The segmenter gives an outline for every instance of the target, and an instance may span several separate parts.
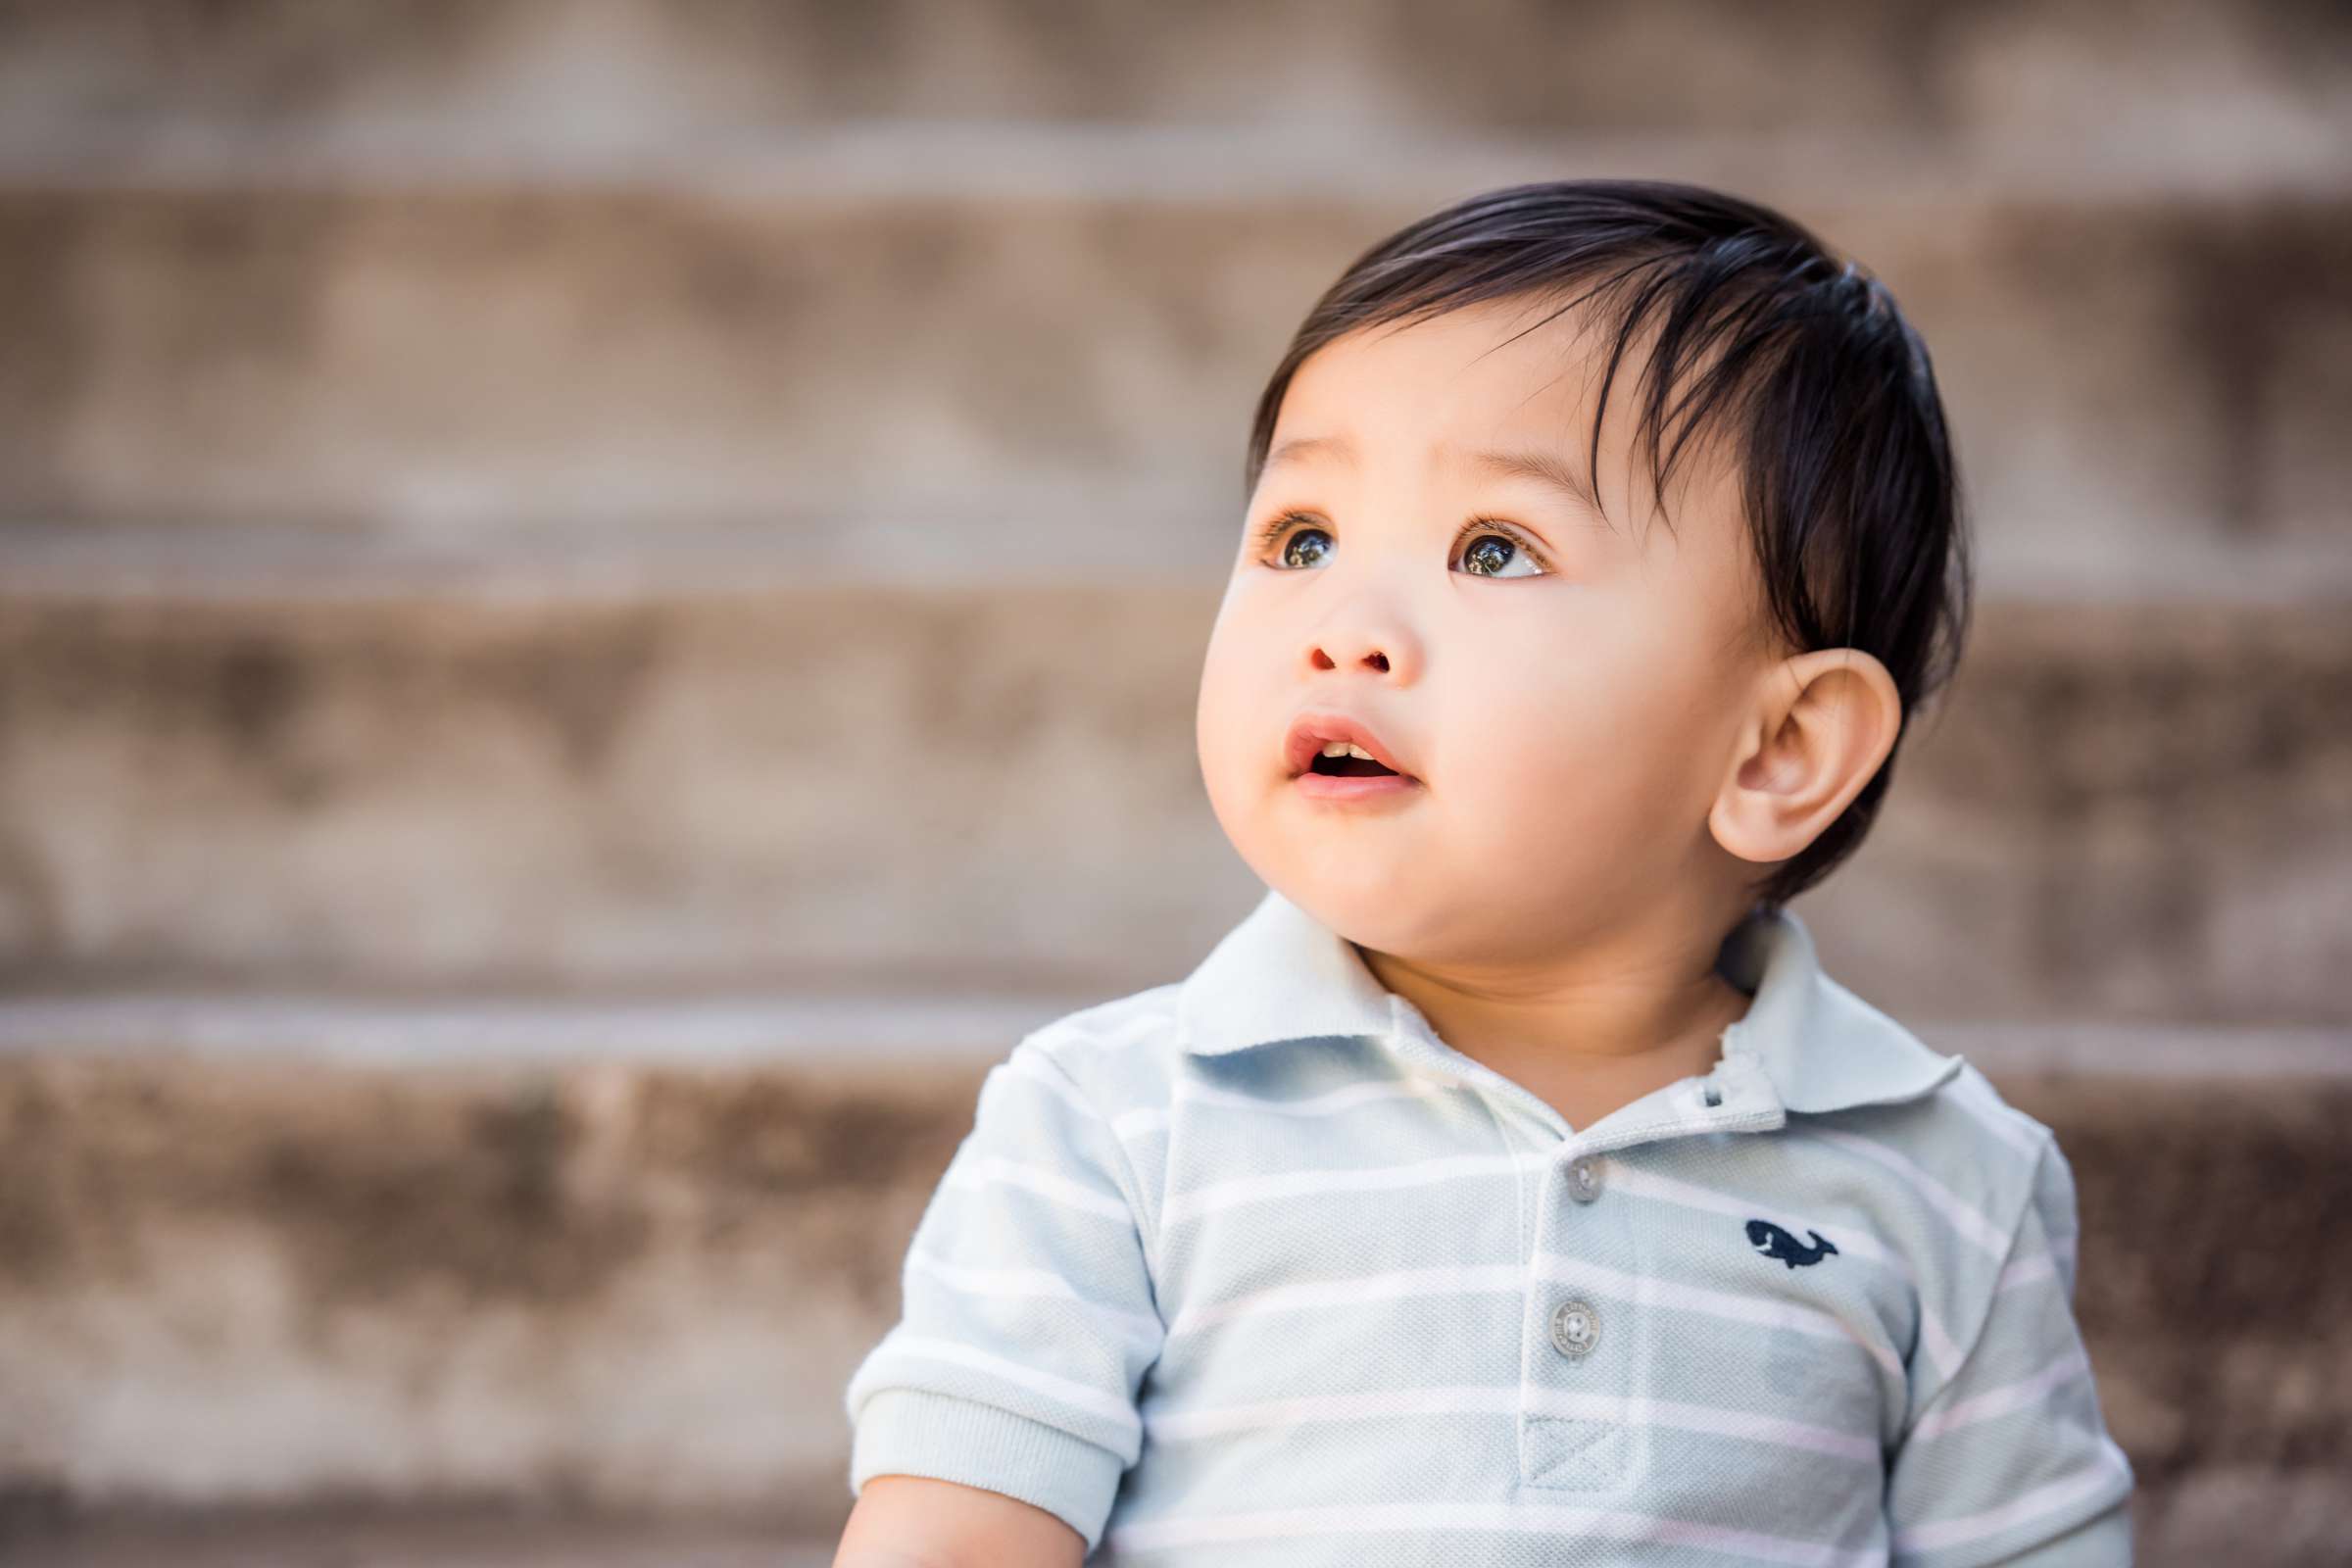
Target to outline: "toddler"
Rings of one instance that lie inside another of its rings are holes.
[[[1856,850],[1882,803],[1906,719],[1949,679],[1967,623],[1970,571],[1959,486],[1927,351],[1880,282],[1777,211],[1690,184],[1575,179],[1490,191],[1414,223],[1364,253],[1312,308],[1256,407],[1240,545],[1200,672],[1196,744],[1213,814],[1267,892],[1187,978],[1081,1010],[1028,1034],[986,1076],[973,1124],[924,1212],[905,1262],[902,1316],[849,1382],[854,1509],[836,1563],[1283,1565],[2128,1564],[2132,1471],[2106,1431],[2074,1312],[2076,1192],[2051,1132],[1825,972],[1789,901]]]

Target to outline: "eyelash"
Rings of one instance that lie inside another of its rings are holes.
[[[1520,531],[1496,518],[1479,516],[1469,519],[1457,533],[1449,546],[1448,556],[1468,538],[1482,532],[1494,532],[1508,539],[1525,552],[1547,573],[1555,570],[1548,557]],[[1258,531],[1256,542],[1258,560],[1264,562],[1284,533],[1293,525],[1304,522],[1329,531],[1327,525],[1310,514],[1293,510],[1279,514]]]

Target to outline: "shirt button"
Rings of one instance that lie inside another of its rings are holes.
[[[1594,1157],[1587,1156],[1576,1159],[1566,1167],[1567,1186],[1571,1196],[1578,1203],[1591,1203],[1596,1200],[1602,1190],[1602,1177],[1599,1163]]]
[[[1572,1359],[1581,1359],[1592,1351],[1596,1342],[1600,1327],[1598,1313],[1590,1303],[1580,1298],[1569,1298],[1555,1307],[1550,1320],[1550,1335],[1555,1348],[1564,1355]]]

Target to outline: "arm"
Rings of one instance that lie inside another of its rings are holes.
[[[1027,1036],[983,1083],[973,1129],[957,1150],[915,1230],[902,1276],[902,1318],[857,1368],[844,1396],[853,1435],[850,1488],[859,1501],[841,1548],[892,1552],[908,1564],[954,1568],[976,1562],[1077,1562],[1102,1540],[1122,1475],[1143,1446],[1137,1389],[1165,1342],[1145,1245],[1147,1201],[1108,1119],[1072,1076],[1052,1035]],[[1060,1036],[1060,1050],[1083,1053],[1086,1044]],[[1008,1539],[1020,1543],[1017,1554],[996,1549]]]
[[[924,1477],[890,1475],[870,1477],[857,1499],[832,1568],[984,1568],[998,1564],[1033,1565],[1037,1568],[1080,1568],[1086,1544],[1075,1530],[1054,1514],[997,1493]]]
[[[2028,1202],[1973,1343],[1952,1374],[1915,1407],[1888,1465],[1887,1501],[1894,1562],[1910,1568],[1979,1568],[1994,1564],[2054,1568],[2131,1568],[2132,1547],[2129,1503],[2134,1480],[2129,1462],[2105,1430],[2087,1357],[2073,1312],[2077,1223],[2075,1188],[2067,1162],[2053,1140],[2044,1145]]]

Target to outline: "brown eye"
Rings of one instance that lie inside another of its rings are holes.
[[[1514,532],[1479,519],[1469,525],[1459,539],[1468,543],[1461,555],[1462,568],[1466,574],[1494,577],[1519,577],[1547,574],[1539,554]]]
[[[1279,565],[1272,558],[1266,563],[1275,569],[1301,569],[1319,564],[1331,552],[1332,544],[1330,533],[1298,513],[1286,513],[1276,517],[1260,531],[1259,545],[1262,553],[1270,550],[1294,524],[1304,524],[1284,543],[1279,554]]]
[[[1330,537],[1319,528],[1303,528],[1293,534],[1283,548],[1281,555],[1287,567],[1298,568],[1314,565],[1329,554],[1331,546]]]

